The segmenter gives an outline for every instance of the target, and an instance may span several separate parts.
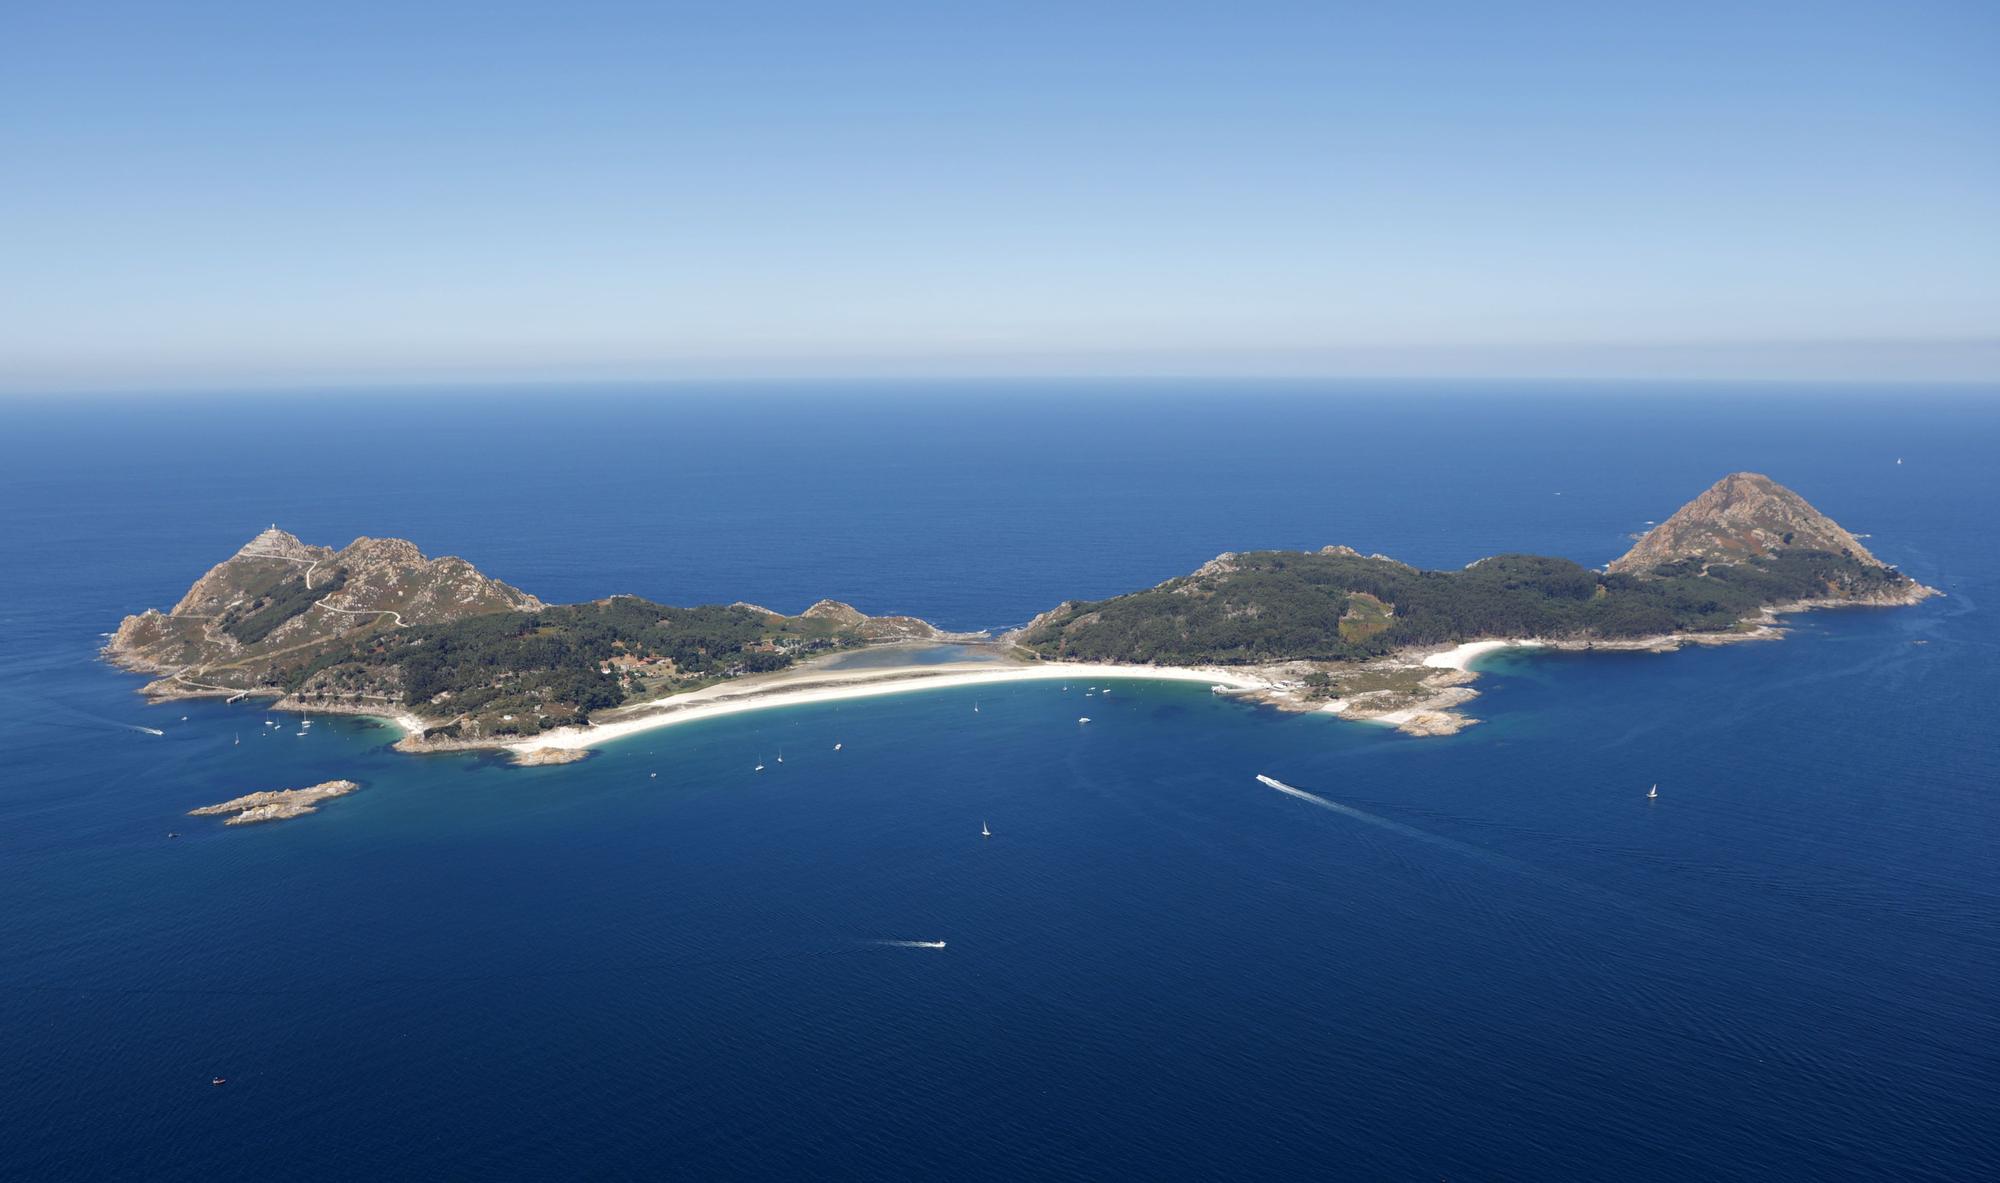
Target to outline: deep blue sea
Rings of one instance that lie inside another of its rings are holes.
[[[1095,384],[475,392],[11,402],[0,416],[0,1177],[11,1179],[815,1179],[1976,1180],[2000,1173],[2000,398],[1891,389],[1136,385]],[[93,653],[123,614],[161,605],[272,521],[313,543],[404,536],[554,601],[628,592],[677,603],[747,600],[794,612],[824,595],[965,629],[1013,624],[1061,600],[1149,586],[1229,549],[1347,544],[1435,567],[1518,549],[1598,563],[1729,470],[1784,481],[1946,597],[1912,609],[1810,613],[1786,641],[1662,655],[1531,656],[1490,662],[1475,729],[1441,740],[1226,703],[1193,686],[1129,683],[1089,712],[1052,682],[942,691],[745,715],[629,738],[579,766],[518,770],[485,756],[404,757],[365,719],[269,728],[257,704],[147,704]],[[230,829],[183,812],[244,791],[356,778],[365,789],[284,824]],[[1269,790],[1261,772],[1326,798],[1338,811]]]

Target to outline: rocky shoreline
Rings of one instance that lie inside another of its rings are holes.
[[[1478,697],[1476,672],[1451,655],[1505,647],[1532,648],[1558,652],[1602,651],[1668,653],[1690,645],[1707,646],[1783,638],[1783,615],[1826,608],[1907,606],[1943,593],[1916,583],[1904,591],[1864,598],[1818,598],[1773,605],[1727,632],[1680,632],[1633,638],[1561,637],[1491,638],[1448,646],[1426,646],[1357,665],[1292,660],[1227,668],[1236,685],[1216,689],[1231,698],[1291,713],[1330,713],[1349,720],[1378,723],[1416,737],[1449,736],[1481,722],[1461,709]],[[534,735],[469,738],[424,737],[425,730],[441,724],[385,704],[313,701],[278,696],[267,709],[380,718],[407,732],[393,747],[402,753],[421,754],[506,751],[517,766],[555,766],[587,759],[591,749],[570,744],[541,744]],[[910,667],[901,679],[884,669],[884,680],[914,688],[937,676],[936,667]],[[752,683],[730,696],[752,706],[757,698],[783,692],[782,684],[763,689]],[[1049,670],[1074,665],[1079,671],[1107,669],[1103,663],[1030,662]],[[178,697],[221,697],[222,691],[191,687]],[[1143,677],[1160,666],[1119,666],[1126,676]],[[620,717],[645,711],[645,703],[613,713]],[[108,660],[132,668],[107,649]],[[1326,678],[1325,687],[1314,686],[1315,675]],[[274,697],[266,691],[250,693],[255,697]]]
[[[316,812],[319,802],[354,792],[361,787],[357,782],[342,779],[324,782],[298,789],[255,792],[214,805],[188,810],[189,816],[213,816],[232,814],[223,824],[233,826],[287,819]]]
[[[1404,651],[1348,670],[1331,670],[1327,664],[1304,662],[1255,667],[1272,681],[1270,688],[1233,691],[1230,696],[1289,712],[1325,711],[1345,718],[1387,724],[1406,734],[1425,737],[1455,734],[1481,721],[1458,710],[1479,695],[1471,685],[1479,675],[1462,663],[1436,660],[1470,649],[1513,647],[1561,652],[1624,652],[1671,653],[1688,646],[1712,646],[1783,639],[1787,632],[1780,617],[1812,610],[1911,606],[1945,593],[1914,582],[1907,589],[1868,597],[1803,599],[1770,606],[1726,632],[1679,632],[1632,638],[1498,638]],[[1373,678],[1390,685],[1350,695],[1309,693],[1304,679],[1315,671],[1329,674],[1335,684]]]
[[[407,732],[394,746],[410,754],[506,750],[519,765],[552,765],[584,759],[591,745],[634,732],[737,711],[1026,678],[1141,678],[1207,682],[1218,692],[1283,711],[1331,713],[1423,736],[1448,735],[1479,722],[1462,709],[1477,697],[1472,660],[1497,647],[1654,652],[1782,637],[1784,615],[1821,608],[1906,606],[1941,594],[1874,558],[1858,540],[1792,491],[1757,473],[1728,474],[1600,571],[1566,560],[1502,554],[1457,571],[1429,573],[1345,547],[1222,555],[1189,575],[1105,601],[1067,602],[997,639],[1002,662],[838,668],[796,656],[832,646],[886,647],[986,640],[986,634],[948,633],[912,616],[870,617],[846,604],[822,599],[794,618],[749,605],[682,610],[625,596],[554,608],[453,558],[428,560],[410,542],[362,538],[342,550],[308,546],[273,526],[201,578],[173,609],[127,616],[101,651],[108,662],[154,677],[141,691],[150,699],[269,697],[272,710],[382,717]],[[587,630],[601,649],[565,668],[515,667],[490,646],[445,678],[415,629],[449,628],[471,617],[530,610],[554,614],[535,628]],[[723,612],[757,639],[718,634],[732,665],[661,633],[664,623]],[[1414,638],[1526,625],[1568,634],[1415,646]],[[1221,665],[1232,655],[1293,648],[1320,658]],[[1733,616],[1734,625],[1717,631],[1604,637],[1664,625],[1703,625]],[[1187,665],[1137,664],[1165,652],[1187,654]],[[446,717],[432,720],[403,705],[410,698]],[[1143,641],[1163,629],[1178,642]],[[527,719],[548,730],[520,735]]]

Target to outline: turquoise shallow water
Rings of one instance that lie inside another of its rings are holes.
[[[566,498],[500,442],[547,413],[542,399],[500,403],[471,443],[445,430],[463,406],[419,403],[387,434],[380,415],[303,403],[249,427],[229,404],[104,414],[31,407],[5,441],[1,680],[10,768],[0,788],[1,1175],[32,1178],[737,1177],[1972,1178],[1994,1173],[2000,910],[1995,583],[1994,413],[1982,402],[1587,403],[1533,396],[1358,408],[1267,396],[1222,408],[1215,391],[1122,405],[985,389],[944,410],[851,391],[839,417],[781,402],[581,403],[590,475]],[[1950,596],[1915,609],[1806,615],[1788,641],[1666,655],[1509,655],[1488,661],[1478,728],[1441,741],[1239,707],[1192,685],[1128,684],[1083,708],[1056,683],[989,686],[756,713],[634,737],[575,767],[519,770],[480,756],[404,758],[364,719],[268,729],[254,705],[144,706],[90,653],[121,612],[161,603],[271,518],[313,540],[404,533],[553,599],[632,590],[672,600],[747,599],[795,610],[824,594],[965,627],[1016,620],[1069,594],[1148,585],[1230,547],[1343,541],[1437,564],[1512,545],[1602,562],[1634,530],[1734,466],[1769,470]],[[646,485],[623,460],[691,437],[775,441],[728,498]],[[232,831],[183,811],[242,792],[339,776],[366,788],[293,823]],[[1259,449],[1290,487],[1282,500],[1257,475],[1190,486],[1143,476]],[[357,460],[367,477],[333,492],[280,451],[247,446],[272,431]],[[1358,421],[1376,438],[1423,438],[1442,461],[1420,480],[1350,439]],[[1337,808],[1262,787],[1265,772]],[[234,441],[238,466],[218,483],[215,453]]]

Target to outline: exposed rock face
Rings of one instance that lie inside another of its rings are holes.
[[[542,766],[561,765],[578,762],[588,757],[591,753],[586,749],[577,749],[545,746],[535,748],[516,754],[511,762],[517,766]]]
[[[1858,540],[1791,490],[1760,474],[1741,472],[1729,474],[1642,537],[1626,554],[1609,565],[1613,573],[1644,574],[1665,563],[1689,557],[1735,563],[1793,548],[1844,554],[1874,566],[1883,566]]]
[[[974,638],[984,634],[948,633],[918,618],[907,616],[870,617],[850,605],[828,599],[821,599],[803,612],[802,617],[826,620],[843,629],[855,631],[863,640],[873,643],[905,641],[943,641]]]
[[[828,599],[822,599],[805,610],[801,615],[810,618],[829,620],[842,627],[855,627],[870,619],[865,615],[850,605]]]
[[[413,625],[444,623],[482,614],[541,609],[538,598],[481,574],[466,560],[450,557],[430,559],[405,540],[360,538],[341,550],[309,545],[273,525],[198,579],[170,612],[149,611],[125,618],[105,648],[105,655],[125,668],[170,675],[145,689],[154,698],[270,691],[268,656],[375,630]]]
[[[354,792],[361,786],[350,780],[334,780],[298,789],[254,792],[222,803],[190,810],[190,816],[236,814],[226,820],[225,825],[240,825],[289,818],[315,812],[320,801]]]

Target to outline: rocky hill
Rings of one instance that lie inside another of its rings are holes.
[[[308,545],[273,525],[198,579],[169,613],[152,610],[124,619],[104,651],[111,660],[129,669],[167,675],[146,689],[155,698],[225,693],[248,687],[267,687],[289,655],[320,649],[361,635],[400,627],[443,624],[491,613],[534,611],[544,606],[538,598],[486,576],[460,557],[428,558],[405,540],[360,538],[341,549]]]
[[[1733,473],[1675,514],[1604,573],[1567,560],[1525,555],[1497,555],[1456,571],[1422,571],[1379,555],[1364,557],[1346,546],[1307,552],[1224,553],[1191,573],[1143,591],[1094,602],[1069,602],[1043,614],[1010,638],[1018,647],[1047,658],[1174,664],[1367,661],[1418,648],[1494,638],[1534,638],[1574,643],[1725,633],[1746,628],[1776,606],[1799,604],[1911,602],[1933,593],[1876,559],[1854,538],[1790,491],[1759,475]]]
[[[1787,550],[1818,551],[1846,556],[1871,567],[1884,567],[1856,538],[1793,491],[1758,473],[1738,472],[1726,476],[1643,536],[1628,552],[1608,566],[1613,573],[1646,574],[1662,565],[1688,559],[1730,563],[1773,556]]]
[[[823,598],[806,609],[801,615],[806,618],[828,621],[870,643],[918,642],[963,640],[979,638],[986,634],[951,633],[940,629],[926,621],[910,616],[892,616],[870,617],[848,604]]]
[[[398,715],[444,743],[477,743],[586,720],[590,712],[637,699],[671,694],[738,676],[780,670],[811,654],[849,646],[903,641],[962,639],[912,617],[871,617],[836,601],[821,601],[796,618],[747,604],[679,609],[630,595],[555,607],[481,573],[461,558],[427,558],[407,540],[361,538],[341,550],[309,545],[273,526],[202,576],[169,612],[153,610],[126,618],[103,650],[108,659],[128,669],[161,675],[143,689],[152,698],[253,695],[278,697],[280,706],[323,711]]]

